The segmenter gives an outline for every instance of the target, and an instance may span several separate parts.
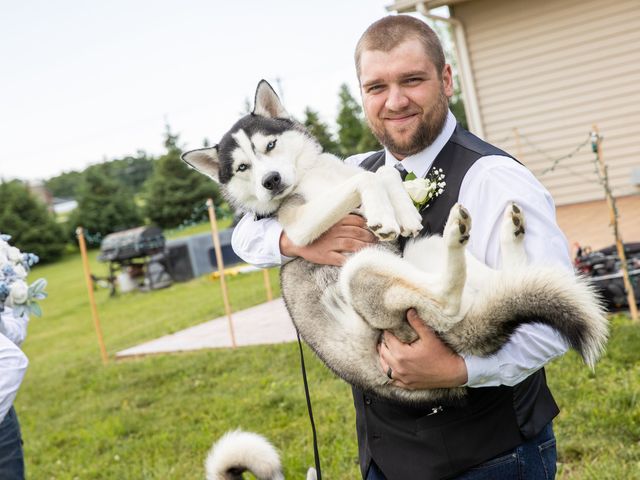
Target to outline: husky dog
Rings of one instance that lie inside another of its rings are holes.
[[[539,322],[555,327],[591,368],[604,349],[608,329],[605,314],[592,288],[582,279],[563,269],[528,265],[523,243],[525,219],[522,210],[514,203],[505,210],[501,233],[502,270],[491,269],[464,251],[471,231],[471,217],[461,204],[452,207],[443,235],[409,240],[402,258],[393,242],[398,236],[415,236],[421,228],[421,218],[403,187],[398,171],[386,166],[374,173],[346,165],[332,155],[321,152],[321,147],[286,111],[267,81],[259,82],[253,112],[243,117],[225,134],[218,145],[185,153],[182,160],[221,184],[230,202],[243,210],[277,218],[292,241],[299,245],[309,244],[347,214],[359,208],[371,230],[383,242],[352,255],[343,267],[314,265],[300,258],[287,263],[281,270],[282,291],[286,306],[301,336],[327,366],[341,378],[363,390],[405,403],[454,401],[465,395],[466,388],[410,390],[395,386],[380,368],[377,349],[382,330],[389,330],[404,342],[410,343],[418,337],[405,318],[406,309],[415,308],[422,319],[457,353],[489,356],[501,348],[520,324]]]

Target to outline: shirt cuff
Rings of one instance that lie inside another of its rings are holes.
[[[278,222],[274,222],[265,229],[265,246],[275,249],[272,253],[273,258],[279,258],[280,262],[279,264],[283,265],[294,259],[294,257],[289,257],[281,254],[280,249],[280,238],[282,234],[283,230],[282,226]]]

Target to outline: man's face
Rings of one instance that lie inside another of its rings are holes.
[[[360,62],[360,81],[364,110],[369,125],[377,139],[400,160],[410,155],[417,153],[433,143],[443,127],[446,119],[448,108],[448,99],[453,93],[451,69],[447,64],[443,71],[439,73],[422,46],[417,39],[408,39],[390,51],[366,50],[362,52]]]

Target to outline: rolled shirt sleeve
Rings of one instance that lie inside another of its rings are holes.
[[[24,314],[16,317],[13,311],[10,307],[5,307],[4,311],[0,313],[0,334],[2,334],[18,346],[22,344],[26,338],[29,319],[28,315]]]
[[[476,258],[493,268],[501,268],[500,247],[500,228],[505,208],[512,202],[516,202],[524,211],[526,227],[525,246],[529,263],[554,265],[560,268],[572,269],[566,238],[557,225],[555,218],[555,205],[549,193],[526,168],[507,157],[492,156],[479,159],[468,172],[463,182],[459,200],[469,211],[474,220],[468,249]],[[478,387],[505,385],[512,386],[518,384],[547,363],[568,351],[567,342],[551,327],[541,324],[527,324],[517,329],[502,349],[490,357],[464,356],[468,374],[467,387]]]

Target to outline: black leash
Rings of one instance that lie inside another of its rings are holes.
[[[317,437],[314,419],[313,416],[311,401],[306,373],[302,343],[299,333],[297,332],[300,355],[303,380],[307,405],[309,417],[311,425],[313,437],[313,442],[315,466],[317,476],[317,480],[322,480],[318,447]]]

